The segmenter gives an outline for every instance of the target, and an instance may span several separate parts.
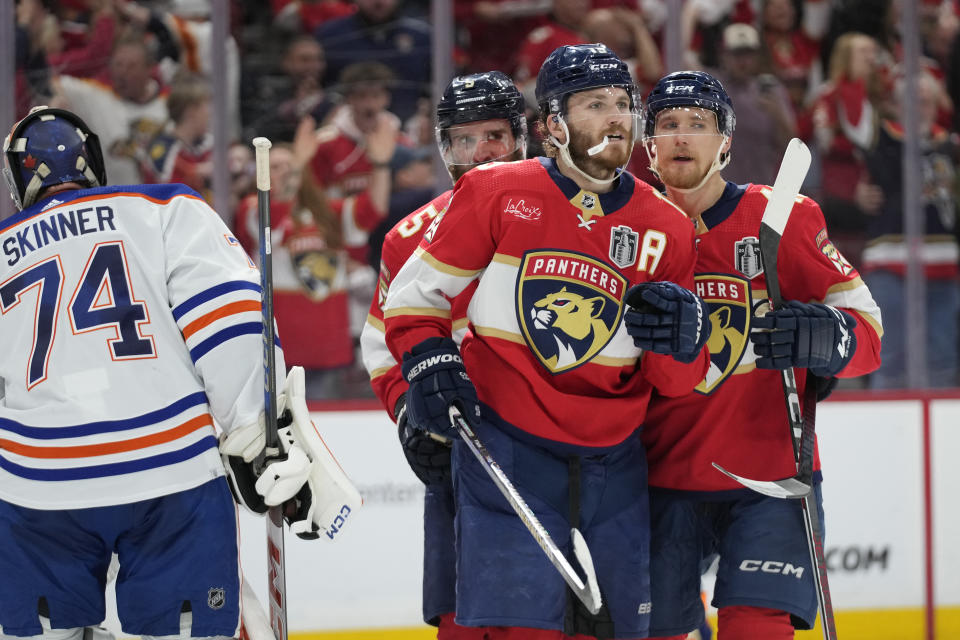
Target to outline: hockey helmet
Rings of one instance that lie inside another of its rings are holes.
[[[471,137],[472,148],[468,149],[452,149],[454,136],[450,134],[459,127],[489,120],[507,120],[513,137],[513,145],[505,145],[497,159],[512,155],[515,151],[525,149],[527,130],[524,98],[508,76],[500,71],[489,71],[455,77],[446,88],[437,106],[437,139],[441,153],[447,165],[473,165],[476,147],[481,142]]]
[[[566,99],[570,94],[601,87],[621,87],[626,90],[631,100],[631,110],[639,113],[639,100],[635,93],[635,86],[627,65],[611,50],[605,44],[598,44],[566,45],[555,49],[547,58],[541,67],[537,77],[535,93],[537,102],[542,112],[551,114],[562,113],[566,106]]]
[[[660,79],[647,97],[645,111],[645,137],[653,137],[657,115],[667,109],[679,107],[694,107],[707,109],[715,113],[717,120],[717,127],[720,134],[729,137],[735,129],[736,120],[733,103],[720,82],[711,74],[701,71],[678,71],[669,74]]]
[[[40,193],[48,187],[68,182],[77,182],[90,187],[106,185],[106,174],[99,140],[80,117],[69,111],[40,106],[32,109],[27,116],[15,124],[3,143],[3,151],[6,163],[3,172],[15,203],[19,209],[27,208],[36,202]]]

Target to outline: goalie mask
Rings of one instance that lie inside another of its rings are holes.
[[[575,123],[568,108],[571,95],[587,91],[602,94],[595,105],[591,105],[589,118],[623,119],[623,127],[616,139],[626,138],[631,148],[640,135],[641,102],[628,67],[616,54],[605,45],[604,44],[567,45],[555,49],[542,65],[537,77],[536,96],[542,119],[549,118],[560,125],[567,137],[562,144],[557,137],[551,135],[549,139],[566,163],[583,176],[595,182],[606,184],[613,182],[619,173],[608,179],[601,179],[585,173],[571,158],[569,146],[571,138],[569,125]],[[605,135],[597,144],[586,150],[587,155],[592,157],[601,153],[610,141]]]
[[[106,185],[106,176],[99,139],[78,116],[68,111],[40,106],[31,110],[29,114],[15,125],[4,142],[3,149],[6,165],[3,172],[13,199],[19,209],[24,209],[35,203],[45,189],[62,183],[75,182],[90,187]]]
[[[525,157],[527,130],[523,97],[508,76],[498,70],[454,77],[445,90],[437,106],[437,140],[442,157],[454,181],[475,166],[489,162],[519,160]]]
[[[680,191],[693,191],[700,188],[714,173],[720,171],[729,163],[730,157],[728,142],[735,128],[736,118],[732,101],[719,80],[708,73],[700,71],[677,71],[669,74],[660,79],[648,96],[646,104],[643,143],[649,158],[651,170],[659,176],[656,149],[656,138],[677,135],[719,135],[722,139],[713,163],[700,183],[692,189],[680,189]],[[714,113],[716,130],[677,130],[658,126],[658,119],[660,115],[675,109],[701,110]]]

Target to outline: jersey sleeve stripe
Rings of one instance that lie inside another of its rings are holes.
[[[868,313],[858,309],[847,309],[853,311],[857,319],[865,322],[870,325],[878,336],[882,338],[883,336],[883,330],[882,326],[875,317]]]
[[[492,257],[492,262],[494,262],[519,268],[522,262],[520,258],[501,253],[497,253]]]
[[[209,325],[215,321],[231,315],[248,312],[261,312],[261,302],[253,300],[243,300],[227,304],[220,308],[206,314],[189,323],[182,331],[184,338],[188,338],[201,329]]]
[[[449,309],[426,308],[402,307],[387,310],[384,314],[385,318],[410,315],[435,317],[444,318],[451,318],[451,314]]]
[[[164,408],[131,418],[111,421],[104,421],[59,427],[35,427],[21,424],[9,419],[0,419],[0,429],[25,437],[44,440],[49,440],[73,437],[80,437],[136,429],[166,420],[183,412],[192,407],[208,403],[206,393],[201,391],[184,397]]]
[[[175,319],[179,321],[182,316],[202,304],[225,294],[235,291],[247,290],[254,291],[259,295],[261,292],[261,288],[259,284],[243,280],[238,280],[220,284],[194,295],[173,309],[172,313]]]
[[[474,329],[478,335],[496,338],[523,345],[526,345],[523,335],[490,327],[485,327],[475,326]]]
[[[371,371],[369,375],[370,375],[371,380],[375,379],[389,372],[393,367],[389,365],[388,367],[384,367]]]
[[[31,458],[54,459],[91,457],[133,451],[170,442],[189,434],[205,426],[213,426],[212,416],[206,412],[172,428],[142,437],[113,442],[67,447],[31,446],[0,438],[0,448],[15,454]]]
[[[385,333],[385,326],[382,320],[372,315],[373,314],[368,314],[366,321],[373,327],[382,333]]]
[[[421,257],[420,258],[425,262],[438,271],[452,276],[466,278],[472,278],[478,274],[481,273],[482,269],[470,270],[461,269],[444,263],[437,259],[421,248],[418,248],[413,255]]]
[[[209,449],[217,447],[217,439],[212,436],[208,436],[181,449],[139,459],[101,465],[61,469],[40,469],[19,465],[0,457],[0,468],[14,475],[28,480],[47,481],[64,481],[88,479],[128,474],[178,463],[192,458]]]
[[[837,283],[830,286],[827,291],[827,294],[844,292],[853,290],[859,287],[866,287],[861,277],[858,276],[853,279]]]
[[[263,324],[258,322],[256,323],[251,322],[236,325],[225,328],[204,340],[190,350],[190,354],[192,359],[195,363],[210,351],[220,345],[234,338],[246,335],[261,335],[263,332]],[[278,337],[276,343],[277,348],[282,348]]]

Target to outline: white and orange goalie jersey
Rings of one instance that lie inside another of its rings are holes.
[[[259,273],[219,217],[198,195],[181,184],[90,188],[56,194],[0,223],[0,335],[3,396],[0,406],[0,499],[36,509],[85,508],[129,503],[190,489],[224,474],[214,429],[214,419],[226,432],[257,421],[264,403]],[[283,385],[284,361],[278,348],[276,367]]]

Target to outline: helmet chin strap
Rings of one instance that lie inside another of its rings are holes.
[[[699,190],[710,179],[713,174],[718,172],[727,166],[730,160],[730,155],[728,152],[725,158],[721,159],[722,154],[722,150],[729,140],[729,136],[724,135],[722,141],[712,162],[710,167],[701,180],[696,186],[690,188],[668,187],[672,190],[682,193],[690,193]],[[657,159],[657,154],[651,152],[652,143],[646,141],[643,146],[650,161],[650,170],[666,185],[659,170]]]
[[[619,177],[620,172],[615,171],[613,177],[606,179],[602,179],[589,175],[578,167],[571,158],[569,151],[569,142],[571,138],[566,122],[561,114],[556,114],[558,121],[563,129],[567,142],[561,144],[556,137],[551,135],[550,140],[558,149],[561,157],[571,168],[584,178],[598,184],[605,185],[610,184]],[[609,138],[605,135],[603,141],[587,150],[588,155],[593,156],[598,154],[603,151],[609,143]]]

